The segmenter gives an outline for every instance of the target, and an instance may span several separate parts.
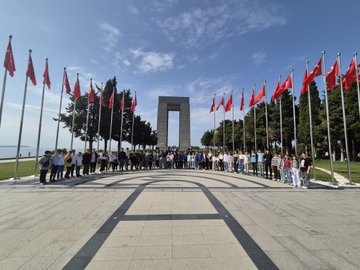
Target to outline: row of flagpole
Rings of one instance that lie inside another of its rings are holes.
[[[347,161],[348,179],[350,184],[352,184],[349,149],[348,143],[344,94],[344,85],[347,91],[351,82],[356,82],[358,99],[359,115],[360,117],[360,79],[359,70],[360,66],[357,62],[357,53],[355,53],[349,66],[348,70],[343,78],[341,78],[341,54],[338,53],[336,60],[328,73],[326,73],[325,58],[325,51],[322,51],[322,57],[309,75],[309,61],[306,61],[306,69],[302,84],[301,95],[307,94],[310,126],[310,138],[312,162],[315,169],[315,151],[313,133],[311,105],[310,87],[309,84],[318,76],[322,75],[324,82],[325,101],[327,129],[328,149],[332,182],[335,183],[330,128],[329,108],[327,91],[335,87],[337,77],[340,77],[340,88],[343,120],[345,147]],[[298,156],[297,141],[296,116],[296,110],[294,84],[294,69],[291,69],[290,74],[281,85],[281,75],[280,75],[272,97],[272,101],[279,100],[280,126],[280,147],[281,155],[284,155],[283,146],[282,107],[282,95],[286,90],[291,89],[292,94],[292,98],[294,137],[294,151],[296,156]],[[266,135],[266,145],[269,149],[268,118],[266,90],[265,92],[266,80],[255,100],[255,82],[253,85],[252,96],[248,107],[254,107],[254,150],[257,151],[256,118],[256,109],[255,105],[265,97],[265,113]],[[233,94],[232,90],[228,101],[225,106],[225,92],[216,108],[215,106],[216,93],[214,96],[212,105],[209,113],[214,112],[214,125],[213,144],[215,149],[216,112],[222,104],[224,110],[223,133],[223,149],[225,149],[225,112],[235,108],[232,102]],[[246,150],[245,122],[244,99],[244,90],[243,88],[240,104],[240,111],[243,111],[243,149]],[[232,117],[232,150],[235,151],[234,136],[234,110]],[[316,178],[316,173],[314,168],[312,177]]]
[[[28,80],[29,78],[35,87],[37,84],[31,54],[33,50],[29,50],[28,63],[26,74],[20,123],[15,162],[14,177],[15,181],[18,177],[18,173],[21,143],[23,130],[24,116],[28,84]],[[0,104],[0,127],[1,127],[7,76],[8,72],[11,77],[14,77],[14,72],[16,71],[11,42],[13,37],[10,34],[8,44],[5,56],[4,65],[5,70],[4,74]],[[49,73],[48,58],[45,58],[45,70],[43,76],[43,85],[41,99],[40,116],[38,128],[38,133],[34,171],[34,175],[36,175],[38,164],[43,115],[43,111],[45,94],[45,85],[50,89],[51,85]],[[58,149],[59,131],[64,88],[66,89],[66,94],[71,94],[71,89],[67,75],[66,68],[64,68],[62,85],[61,90],[55,142],[55,150]],[[74,88],[73,116],[71,130],[71,144],[70,149],[73,149],[74,132],[75,118],[76,104],[81,95],[79,79],[79,73],[77,73],[77,79]],[[85,134],[84,153],[87,148],[87,139],[90,108],[90,104],[95,102],[95,95],[92,83],[92,79],[90,79],[90,83],[88,99]],[[106,105],[103,100],[103,87],[101,83],[100,94],[99,115],[97,135],[97,151],[99,151],[100,130],[101,122],[101,113],[102,107]],[[115,90],[114,86],[109,103],[109,108],[111,102],[111,117],[109,142],[109,150],[111,153],[111,137],[114,106],[113,106]],[[125,109],[125,91],[123,91],[120,107],[121,115],[120,147],[121,149],[123,122],[123,116]],[[133,114],[132,119],[131,142],[131,147],[133,147],[134,120],[135,108],[137,105],[136,91],[135,93],[135,97],[131,105],[130,112]]]

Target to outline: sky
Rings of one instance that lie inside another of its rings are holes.
[[[227,99],[233,90],[235,107],[235,120],[244,117],[239,110],[241,90],[245,88],[245,104],[247,108],[254,82],[257,94],[265,79],[268,98],[272,94],[279,76],[286,77],[293,67],[295,71],[294,75],[295,95],[299,96],[306,60],[310,61],[311,70],[321,56],[321,51],[326,49],[326,64],[328,69],[332,64],[338,52],[342,53],[342,71],[345,72],[355,51],[359,50],[360,38],[357,30],[360,1],[312,0],[297,1],[271,0],[161,0],[55,1],[36,0],[30,1],[10,1],[0,0],[0,63],[4,57],[9,34],[13,35],[12,44],[16,67],[15,77],[7,79],[2,125],[0,129],[0,145],[17,145],[28,54],[28,50],[32,49],[33,62],[38,83],[35,87],[29,83],[24,121],[22,145],[36,146],[40,112],[42,85],[45,58],[49,57],[49,68],[52,87],[45,92],[44,114],[41,139],[41,147],[54,147],[57,123],[52,119],[58,114],[63,70],[66,66],[72,89],[79,71],[82,94],[89,90],[90,77],[97,85],[116,75],[119,89],[130,89],[137,92],[138,102],[136,112],[156,129],[158,96],[190,96],[191,116],[191,144],[201,146],[200,139],[204,132],[213,128],[213,116],[209,111],[213,96],[217,95],[216,102],[220,102],[220,97],[225,91]],[[178,113],[172,112],[169,118],[169,145],[178,145]],[[68,129],[60,129],[59,147],[69,147],[71,138]],[[223,113],[219,111],[216,115],[218,124],[223,118]],[[83,147],[83,143],[76,139],[74,144],[79,148]],[[321,78],[317,78],[319,88],[323,89]],[[69,101],[65,94],[63,110]],[[227,113],[226,118],[231,120],[231,113]],[[0,71],[1,85],[3,76]]]

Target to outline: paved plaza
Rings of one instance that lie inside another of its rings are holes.
[[[68,180],[40,187],[36,180],[24,181],[16,184],[9,182],[0,183],[0,269],[159,269],[360,269],[360,190],[337,190],[319,186],[308,190],[295,190],[290,186],[281,183],[249,176],[207,171],[173,170],[159,170],[96,175]]]

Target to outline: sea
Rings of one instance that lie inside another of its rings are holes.
[[[11,145],[0,145],[0,159],[15,158],[16,158],[17,146]],[[32,157],[36,155],[36,147],[26,145],[22,145],[20,148],[20,156],[23,157]],[[48,150],[52,151],[54,147],[40,147],[39,150],[39,156],[42,156],[46,150]],[[77,149],[77,151],[83,151],[83,149]]]

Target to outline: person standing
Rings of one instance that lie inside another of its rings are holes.
[[[245,153],[244,158],[244,170],[246,175],[249,175],[250,157],[249,155],[246,151]]]
[[[45,151],[45,155],[39,160],[40,168],[40,176],[39,181],[40,179],[40,185],[44,185],[47,184],[46,181],[46,175],[51,165],[51,152],[49,151]]]
[[[291,165],[291,170],[293,182],[293,187],[296,188],[300,188],[301,186],[301,184],[299,174],[299,164],[297,159],[295,155],[292,156]]]
[[[257,176],[258,175],[257,168],[257,155],[253,149],[251,152],[250,160],[251,159],[252,168],[253,172],[253,176]]]
[[[65,179],[69,179],[73,166],[72,159],[72,151],[69,151],[65,157],[64,160],[65,165],[66,169]]]
[[[57,150],[55,155],[51,158],[52,160],[51,165],[50,182],[56,182],[55,178],[57,174],[59,167],[60,162],[61,152],[60,150]]]
[[[82,154],[83,153],[79,152],[78,153],[76,156],[75,167],[76,165],[76,177],[80,177],[83,175],[80,175],[80,171],[83,161]]]
[[[266,179],[272,179],[272,169],[271,164],[273,156],[272,155],[270,151],[268,150],[270,149],[266,149],[266,151],[264,157],[265,171],[266,175]],[[267,173],[271,172],[270,173],[270,174]]]
[[[63,173],[65,165],[65,161],[64,160],[67,153],[66,151],[61,151],[61,153],[59,161],[59,165],[57,173],[57,180],[62,180],[63,178]]]
[[[233,163],[234,171],[235,173],[239,173],[238,166],[239,168],[238,164],[239,166],[239,156],[236,150],[233,155]]]
[[[103,152],[101,157],[100,158],[101,167],[100,168],[100,172],[108,171],[107,170],[107,166],[108,160],[107,153],[105,152]]]
[[[277,153],[275,153],[273,159],[272,157],[271,166],[273,171],[274,177],[273,181],[274,179],[274,181],[278,181],[279,177],[278,172],[278,157]]]
[[[239,163],[240,173],[243,174],[244,174],[244,162],[245,156],[243,152],[241,151],[240,150],[239,159]]]
[[[86,149],[88,150],[83,154],[82,158],[83,168],[83,175],[89,175],[89,171],[91,159],[90,149]]]
[[[258,173],[259,171],[260,177],[264,178],[265,174],[264,176],[264,154],[259,148],[257,155]]]
[[[90,161],[90,172],[91,174],[95,173],[96,168],[96,164],[99,156],[95,150],[96,149],[92,149],[92,151]]]
[[[220,171],[224,171],[224,156],[222,152],[220,152],[220,154],[218,156],[219,162],[218,160],[219,164],[219,169]]]
[[[288,155],[285,155],[284,158],[284,168],[287,181],[289,185],[292,185],[291,168],[291,160]]]
[[[125,169],[127,172],[129,165],[129,161],[130,153],[129,148],[126,148],[125,152],[124,163]]]
[[[285,183],[285,174],[284,159],[280,154],[278,157],[278,170],[280,177],[280,181],[283,183]]]
[[[303,182],[303,188],[308,189],[306,188],[310,188],[310,181],[309,176],[311,165],[312,165],[310,160],[307,157],[305,153],[302,153],[300,163],[300,176]]]

